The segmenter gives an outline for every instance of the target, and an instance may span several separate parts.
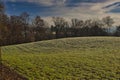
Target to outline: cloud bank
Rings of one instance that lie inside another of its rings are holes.
[[[106,16],[110,16],[116,20],[114,21],[118,22],[120,19],[120,0],[4,0],[7,2],[13,2],[11,3],[19,2],[23,2],[35,4],[38,6],[39,6],[39,11],[37,8],[37,13],[38,15],[42,15],[45,19],[50,21],[50,16],[58,16],[68,18],[77,18],[82,19],[97,18],[101,18]]]

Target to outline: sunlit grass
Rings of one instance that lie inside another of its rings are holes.
[[[120,78],[120,38],[114,37],[84,37],[82,38],[71,38],[65,39],[51,40],[38,42],[26,44],[17,45],[11,46],[7,46],[2,48],[3,56],[2,54],[3,62],[3,63],[9,66],[14,69],[19,73],[28,78],[31,80],[59,80],[57,79],[64,80],[110,80],[119,80]]]

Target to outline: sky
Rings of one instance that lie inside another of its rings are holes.
[[[110,16],[115,19],[116,24],[120,24],[119,22],[120,20],[120,0],[4,0],[6,7],[6,13],[9,15],[18,15],[22,13],[23,12],[27,12],[32,16],[38,15],[42,17],[49,22],[50,22],[51,18],[51,17],[56,16],[63,17],[67,19],[68,20],[72,18],[76,18],[86,20],[84,19],[98,18],[102,18],[106,16]]]

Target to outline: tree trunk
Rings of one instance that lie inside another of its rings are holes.
[[[0,78],[2,75],[2,63],[1,52],[1,45],[0,47]]]
[[[0,48],[0,67],[2,63],[2,57],[1,46]]]
[[[0,67],[2,64],[2,47],[0,45]]]

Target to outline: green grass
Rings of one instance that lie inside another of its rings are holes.
[[[114,37],[85,37],[81,38],[71,38],[65,39],[51,40],[38,42],[26,44],[17,45],[11,46],[7,46],[2,48],[3,56],[2,54],[3,62],[3,63],[7,65],[14,69],[19,73],[26,77],[30,80],[120,80],[120,38]]]

